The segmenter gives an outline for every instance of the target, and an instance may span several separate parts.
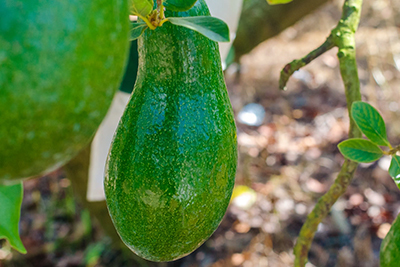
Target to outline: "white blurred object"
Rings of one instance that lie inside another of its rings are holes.
[[[400,54],[397,54],[393,55],[393,57],[397,70],[400,71]]]
[[[99,128],[95,136],[91,145],[90,161],[88,185],[87,196],[87,201],[92,202],[101,201],[105,200],[104,185],[103,186],[105,166],[107,157],[114,133],[121,117],[129,100],[130,94],[118,91],[114,97],[112,104],[105,118]],[[223,66],[232,44],[235,37],[242,7],[242,0],[206,0],[212,16],[222,19],[224,21],[228,24],[230,31],[230,43],[219,43],[220,47],[221,59],[223,63]],[[135,19],[133,16],[131,20]]]
[[[383,157],[378,161],[378,165],[382,170],[387,171],[388,171],[391,164],[391,156],[385,156]]]
[[[241,12],[242,8],[242,0],[206,0],[207,4],[209,7],[211,15],[220,19],[227,23],[229,27],[230,31],[230,43],[219,43],[222,62],[224,63],[230,50],[232,44],[235,38]]]
[[[252,189],[246,186],[240,185],[236,186],[235,185],[231,198],[231,203],[237,207],[243,210],[247,210],[253,206],[256,201],[257,197],[257,193]]]
[[[265,117],[265,110],[263,106],[259,104],[254,103],[250,103],[243,107],[241,111],[239,112],[238,117],[238,121],[241,123],[251,126],[261,126]]]
[[[91,146],[90,161],[87,197],[88,201],[92,202],[105,200],[104,185],[103,185],[105,166],[107,157],[114,133],[117,127],[121,117],[130,98],[130,94],[118,90],[114,97],[111,105],[92,142]]]

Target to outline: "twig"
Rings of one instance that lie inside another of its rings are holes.
[[[396,153],[400,151],[400,145],[399,145],[395,147],[390,149],[389,153],[388,154],[393,156],[394,155],[398,154]]]
[[[355,55],[355,40],[354,36],[358,27],[362,3],[362,0],[346,0],[343,7],[343,15],[336,28],[332,30],[330,35],[325,42],[325,43],[302,59],[294,61],[285,66],[281,73],[280,84],[280,88],[285,88],[287,81],[294,72],[307,64],[317,57],[335,46],[339,48],[337,55],[339,59],[341,75],[344,83],[348,110],[350,119],[349,138],[358,138],[363,136],[353,120],[350,112],[352,103],[361,99],[360,86]],[[308,252],[318,226],[321,222],[328,214],[332,206],[337,200],[346,190],[351,181],[358,164],[357,163],[346,160],[342,166],[341,170],[334,183],[323,197],[320,198],[313,210],[308,216],[300,232],[298,239],[294,248],[295,260],[295,267],[304,267],[308,258]]]
[[[279,88],[282,90],[286,90],[286,85],[289,79],[293,74],[296,71],[305,66],[318,57],[335,46],[335,45],[330,35],[326,40],[321,46],[314,50],[304,57],[300,59],[292,61],[292,62],[287,64],[282,70],[281,72],[279,84]]]

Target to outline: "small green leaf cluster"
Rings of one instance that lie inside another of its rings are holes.
[[[385,122],[377,110],[369,104],[364,102],[354,102],[351,109],[351,115],[358,127],[369,140],[359,138],[351,139],[341,142],[338,146],[339,150],[346,158],[356,162],[367,163],[375,161],[386,155],[390,155],[392,158],[389,173],[399,188],[400,188],[400,157],[396,153],[400,151],[400,145],[393,148],[388,140],[386,131]],[[380,263],[382,267],[399,266],[399,261],[400,257],[398,252],[400,239],[399,228],[400,230],[400,216],[398,216],[387,235],[382,243],[380,253]],[[390,150],[382,150],[381,147],[385,147]]]
[[[157,0],[157,8],[153,10],[153,0],[131,0],[131,14],[139,17],[141,21],[133,23],[131,31],[131,41],[139,38],[149,27],[151,31],[162,26],[165,22],[169,22],[175,25],[188,28],[197,32],[216,42],[229,42],[230,39],[229,34],[229,29],[226,23],[217,18],[208,16],[184,17],[171,17],[165,18],[164,9],[177,12],[186,11],[193,7],[197,0]]]
[[[361,163],[368,163],[373,162],[379,159],[384,155],[388,155],[392,156],[391,164],[389,170],[389,174],[400,188],[400,157],[395,154],[400,150],[400,146],[393,148],[388,140],[386,131],[385,122],[377,110],[369,104],[364,102],[359,101],[353,103],[351,110],[351,115],[359,129],[369,140],[359,138],[349,139],[340,143],[338,147],[344,157],[350,160]],[[390,149],[387,152],[380,147],[386,147]]]

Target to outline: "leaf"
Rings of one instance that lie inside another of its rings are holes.
[[[196,31],[210,39],[217,42],[229,42],[229,29],[227,24],[223,21],[217,18],[208,16],[197,16],[193,17],[169,17],[168,19],[172,24],[185,27]]]
[[[285,4],[293,1],[291,0],[267,0],[268,4],[273,5],[281,4]]]
[[[8,240],[13,248],[20,252],[25,254],[26,250],[20,238],[19,233],[19,225],[20,213],[23,196],[23,190],[22,183],[10,186],[0,186],[0,239],[4,238]]]
[[[174,11],[184,11],[188,10],[193,7],[197,0],[167,0],[164,2],[164,6],[169,10]]]
[[[395,154],[392,158],[390,167],[389,168],[389,173],[391,177],[392,177],[399,188],[400,188],[400,157],[396,155]]]
[[[149,15],[152,12],[153,8],[153,1],[151,0],[131,0],[131,7],[130,9],[134,16],[135,15],[139,15],[143,17],[145,17]]]
[[[383,119],[377,110],[369,104],[364,102],[359,101],[353,103],[351,111],[352,116],[358,127],[365,135],[369,139],[374,143],[381,146],[390,146],[389,142],[387,138],[386,129],[385,124]]]
[[[377,160],[383,156],[383,151],[375,144],[368,140],[356,138],[351,139],[341,142],[338,147],[343,156],[353,161],[358,162],[367,163],[372,162]]]
[[[399,254],[400,248],[400,214],[393,223],[388,233],[384,239],[381,245],[380,254],[380,266],[383,267],[388,267],[399,266],[400,258],[400,252]]]
[[[146,23],[142,22],[137,22],[139,23],[133,23],[133,26],[131,30],[131,36],[130,40],[132,41],[135,40],[140,37],[143,33],[148,27]]]

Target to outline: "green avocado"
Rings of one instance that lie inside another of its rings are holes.
[[[44,174],[62,165],[74,156],[89,142],[105,115],[121,79],[129,46],[129,35],[128,2],[124,0],[59,1],[47,0],[40,1],[32,0],[0,0],[0,177],[0,183],[13,182],[25,178]]]
[[[105,186],[106,199],[110,215],[116,228],[124,243],[139,256],[152,261],[172,261],[187,255],[200,246],[215,231],[222,219],[228,206],[234,184],[237,159],[236,129],[232,110],[222,72],[219,51],[216,43],[189,29],[167,23],[153,31],[147,30],[138,40],[139,58],[139,69],[136,84],[130,101],[119,124],[110,152],[106,169]],[[193,8],[186,12],[167,12],[167,17],[176,17],[210,15],[204,0],[199,0]]]
[[[395,220],[392,225],[389,232],[384,239],[381,245],[380,252],[380,267],[396,267],[400,265],[400,214]]]

